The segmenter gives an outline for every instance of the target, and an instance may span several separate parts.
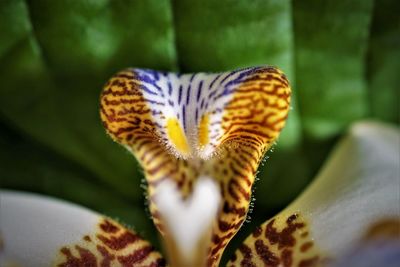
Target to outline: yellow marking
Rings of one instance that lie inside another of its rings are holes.
[[[202,117],[199,127],[199,132],[198,136],[199,140],[199,144],[201,148],[208,144],[209,142],[209,128],[208,130],[209,122],[209,116],[208,114],[204,114]]]
[[[167,126],[166,124],[167,129],[167,133],[168,137],[179,152],[185,155],[189,153],[190,152],[190,148],[187,142],[186,137],[181,126],[180,125],[178,120],[174,118],[169,118],[167,121]]]

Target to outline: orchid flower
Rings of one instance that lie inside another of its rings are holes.
[[[258,166],[267,150],[273,145],[285,123],[290,108],[290,86],[284,74],[274,67],[255,67],[217,74],[179,74],[140,69],[128,69],[112,77],[105,86],[100,101],[101,117],[108,134],[132,153],[142,165],[148,186],[147,191],[151,215],[165,245],[165,258],[134,231],[111,219],[79,207],[52,199],[7,191],[1,193],[0,226],[2,245],[0,249],[0,263],[33,266],[206,266],[218,266],[224,249],[243,224],[249,209],[253,184]],[[399,158],[400,134],[397,128],[378,123],[366,122],[354,125],[337,146],[324,167],[304,193],[284,210],[255,229],[229,261],[227,266],[322,266],[335,263],[366,240],[384,239],[389,240],[398,238],[399,214]]]
[[[218,265],[224,249],[245,220],[251,198],[251,189],[258,165],[267,149],[273,144],[283,126],[288,115],[290,98],[290,88],[284,73],[272,67],[256,67],[218,74],[209,74],[201,73],[184,75],[136,69],[124,71],[114,76],[106,85],[101,98],[101,116],[104,126],[111,137],[123,145],[134,154],[143,167],[148,186],[148,196],[150,203],[150,208],[155,224],[165,238],[172,266],[213,266]]]

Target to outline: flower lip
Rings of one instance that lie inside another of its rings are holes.
[[[154,200],[161,184],[167,180],[174,182],[184,198],[188,198],[194,190],[196,182],[202,177],[211,177],[219,185],[222,208],[214,222],[212,232],[212,242],[209,248],[208,265],[213,266],[217,265],[226,246],[245,220],[251,197],[251,189],[258,166],[266,151],[275,141],[285,124],[290,106],[290,87],[285,75],[279,70],[272,67],[261,66],[214,74],[210,73],[182,74],[169,73],[140,69],[130,69],[123,71],[112,77],[106,85],[101,96],[100,111],[102,121],[110,136],[134,154],[142,166],[147,180],[151,214],[157,227],[164,235],[164,223],[160,212]]]
[[[257,109],[258,113],[253,113],[252,105],[257,105],[285,114],[289,105],[290,91],[287,80],[283,73],[273,67],[255,67],[217,74],[202,73],[192,74],[181,74],[158,72],[142,69],[129,69],[114,76],[106,85],[101,98],[101,117],[106,128],[113,138],[123,143],[129,143],[129,139],[134,138],[133,133],[140,122],[137,118],[142,118],[148,127],[142,127],[141,130],[152,132],[158,140],[165,144],[169,151],[179,158],[199,157],[207,160],[227,139],[234,141],[233,135],[239,126],[248,132],[252,129],[256,131],[258,125],[264,128],[271,127],[276,127],[276,131],[280,130],[286,117],[281,118],[275,114],[265,113]],[[256,121],[259,114],[268,115],[263,122],[261,117]],[[269,99],[260,97],[264,95],[270,95]]]

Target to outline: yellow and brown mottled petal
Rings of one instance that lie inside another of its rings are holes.
[[[117,266],[153,266],[166,266],[166,262],[156,250],[146,241],[141,238],[133,231],[110,219],[79,206],[52,198],[19,192],[0,190],[0,200],[1,204],[0,215],[0,238],[2,245],[0,249],[0,266],[56,266],[60,267],[85,266],[98,267]]]
[[[252,233],[239,248],[227,266],[249,266],[290,267],[297,266],[302,267],[321,266],[326,261],[322,257],[320,252],[312,240],[308,222],[302,215],[295,213],[291,214],[282,214],[277,216],[258,227]]]
[[[339,143],[316,179],[302,195],[283,211],[256,229],[253,234],[249,236],[235,254],[227,266],[282,266],[286,267],[299,266],[305,267],[326,266],[328,260],[333,263],[337,260],[346,256],[369,242],[385,242],[394,239],[400,242],[400,202],[399,195],[400,153],[400,132],[398,128],[380,123],[366,122],[356,124],[350,129],[350,133]]]
[[[54,266],[61,267],[78,266],[109,267],[113,266],[128,267],[136,266],[139,267],[161,267],[166,266],[166,262],[158,252],[146,241],[141,238],[138,234],[131,230],[108,218],[101,218],[96,229],[93,232],[83,236],[81,241],[73,244],[66,244],[59,249],[59,252],[54,262]]]
[[[251,198],[251,189],[258,166],[265,152],[275,141],[284,125],[289,111],[290,89],[287,79],[282,72],[272,67],[255,67],[217,74],[200,73],[183,75],[172,73],[167,73],[138,69],[129,69],[119,73],[109,80],[102,93],[100,105],[103,124],[112,138],[123,145],[134,154],[143,167],[148,185],[151,212],[158,228],[162,233],[163,225],[153,198],[161,181],[169,179],[177,184],[184,198],[190,194],[198,178],[204,176],[209,176],[219,183],[223,201],[220,213],[213,229],[212,241],[209,248],[208,265],[213,266],[217,265],[225,247],[241,226],[246,216]]]

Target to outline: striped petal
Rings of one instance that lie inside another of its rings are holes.
[[[108,81],[101,96],[101,118],[107,131],[113,139],[123,145],[134,154],[143,167],[147,182],[150,202],[150,209],[158,229],[165,234],[165,226],[162,220],[162,213],[155,204],[154,198],[162,181],[172,181],[178,188],[182,198],[188,198],[200,177],[211,177],[218,185],[221,196],[220,209],[217,218],[208,224],[212,227],[212,242],[208,246],[208,265],[217,265],[224,249],[229,241],[242,225],[247,213],[251,196],[251,189],[257,168],[265,152],[275,141],[283,127],[289,111],[290,91],[287,79],[281,71],[271,67],[257,67],[216,74],[201,73],[184,75],[139,69],[129,69],[119,73]]]
[[[333,265],[338,266],[392,266],[399,257],[395,257],[393,251],[400,248],[400,153],[400,132],[398,128],[378,123],[366,122],[355,124],[351,129],[349,134],[338,145],[316,179],[305,192],[286,209],[259,227],[248,237],[227,266],[301,266],[305,267]],[[369,249],[369,262],[358,259],[360,252]],[[371,247],[384,249],[383,253],[371,254]],[[370,265],[373,261],[377,265]],[[363,262],[361,265],[354,262]]]
[[[103,267],[120,266],[166,266],[165,260],[161,256],[149,243],[141,238],[133,231],[110,219],[73,204],[46,197],[24,193],[8,191],[0,191],[0,266],[56,266],[60,267],[75,266],[99,266]]]

